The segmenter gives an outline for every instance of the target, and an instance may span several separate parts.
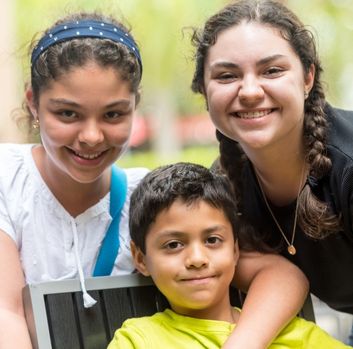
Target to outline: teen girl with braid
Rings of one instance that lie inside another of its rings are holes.
[[[220,165],[233,183],[235,197],[243,220],[255,228],[240,240],[242,250],[276,251],[300,267],[308,278],[311,292],[335,309],[353,314],[353,113],[334,108],[327,103],[321,81],[322,67],[317,53],[313,36],[290,10],[278,2],[270,0],[243,0],[229,5],[207,20],[204,28],[193,35],[193,41],[196,46],[196,68],[192,84],[193,91],[204,95],[211,118],[217,129],[217,138],[220,144]]]
[[[92,14],[79,14],[70,16],[60,21],[47,31],[33,49],[31,56],[31,81],[26,93],[26,116],[31,125],[40,132],[41,144],[5,144],[0,146],[0,161],[3,165],[0,172],[0,348],[31,348],[23,310],[21,290],[24,284],[79,277],[86,307],[95,303],[85,290],[84,276],[132,273],[134,269],[129,249],[128,212],[130,193],[147,171],[143,169],[118,170],[112,166],[126,148],[130,134],[134,111],[139,98],[139,85],[142,73],[142,65],[138,47],[126,28],[112,19]],[[306,279],[301,271],[283,258],[277,256],[254,254],[242,259],[238,269],[238,276],[246,286],[251,283],[247,302],[250,306],[245,306],[236,332],[248,348],[257,348],[252,343],[261,343],[263,339],[261,335],[255,338],[247,335],[249,327],[260,333],[263,328],[262,311],[257,302],[259,294],[267,293],[273,302],[280,302],[281,293],[292,292],[292,300],[285,311],[287,319],[299,309],[307,290]],[[108,267],[99,263],[102,252],[114,245],[115,256]],[[126,192],[126,200],[123,192],[114,190],[117,176]],[[106,236],[116,237],[118,244],[106,245]],[[111,212],[115,202],[121,202],[123,210]],[[272,285],[276,282],[278,291],[274,291]]]

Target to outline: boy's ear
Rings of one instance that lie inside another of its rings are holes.
[[[135,266],[138,271],[145,276],[150,276],[150,274],[147,269],[145,261],[145,255],[141,250],[140,248],[135,245],[134,241],[131,240],[130,245],[132,255]]]

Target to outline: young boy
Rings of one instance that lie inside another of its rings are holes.
[[[176,348],[181,349],[220,348],[236,325],[240,310],[230,306],[229,287],[232,281],[239,254],[236,233],[240,230],[230,184],[224,176],[213,173],[200,165],[182,163],[160,167],[151,172],[142,180],[131,197],[130,216],[131,249],[136,267],[143,275],[152,277],[153,281],[170,303],[170,309],[149,317],[128,319],[116,333],[108,349],[141,349]],[[290,348],[331,349],[350,348],[331,337],[314,324],[296,317],[279,335],[269,348]]]

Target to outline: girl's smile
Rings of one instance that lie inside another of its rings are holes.
[[[289,44],[276,29],[253,22],[244,22],[221,32],[217,37],[216,43],[210,47],[205,63],[204,74],[204,92],[207,99],[210,115],[215,125],[221,133],[238,142],[243,148],[252,149],[271,147],[277,147],[281,148],[288,143],[297,145],[301,142],[304,112],[304,91],[310,90],[314,75],[312,71],[305,76],[301,61]]]
[[[66,182],[70,177],[73,182],[90,183],[96,181],[111,164],[115,162],[127,146],[132,124],[132,119],[135,108],[135,96],[130,90],[130,83],[123,80],[114,67],[103,68],[94,63],[89,63],[82,67],[72,69],[50,84],[49,88],[41,92],[37,109],[32,103],[33,113],[39,116],[42,144],[46,151],[36,151],[35,158],[39,169],[46,174],[51,173],[56,179],[65,178]],[[44,171],[44,167],[52,169]]]

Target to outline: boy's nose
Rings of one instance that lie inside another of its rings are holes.
[[[205,246],[194,245],[189,247],[188,252],[186,259],[186,267],[189,268],[199,268],[207,266],[209,262],[208,257]]]
[[[100,127],[98,122],[94,120],[87,120],[83,125],[81,131],[80,129],[79,137],[79,141],[86,144],[91,147],[103,142],[104,138],[104,135]]]

